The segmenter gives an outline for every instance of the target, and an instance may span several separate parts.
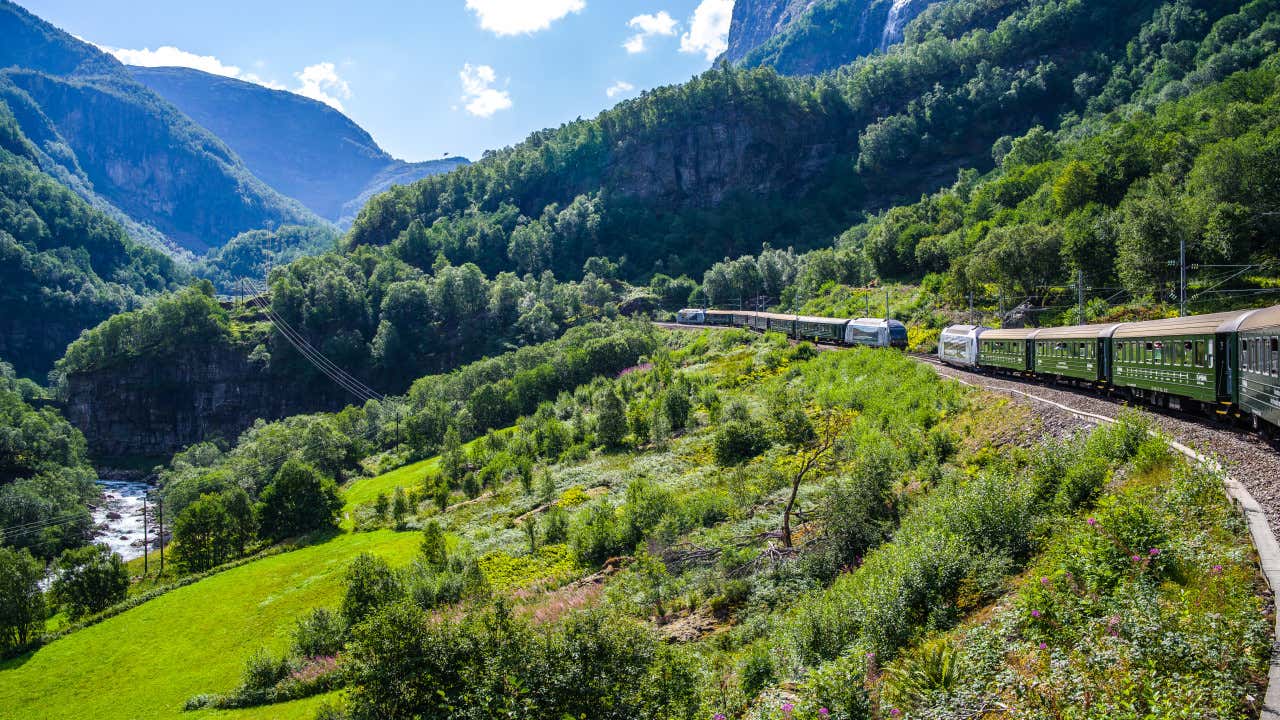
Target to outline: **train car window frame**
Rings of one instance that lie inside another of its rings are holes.
[[[1280,376],[1280,337],[1272,337],[1270,340],[1270,348],[1271,362],[1270,373],[1273,377]]]

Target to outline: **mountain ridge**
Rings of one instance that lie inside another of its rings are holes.
[[[255,175],[286,196],[294,198],[320,216],[341,226],[349,225],[364,200],[396,183],[407,183],[470,163],[466,158],[451,158],[413,163],[396,159],[379,146],[370,133],[343,113],[329,105],[286,90],[279,90],[190,68],[126,66],[132,77],[177,107],[182,112],[226,143]]]

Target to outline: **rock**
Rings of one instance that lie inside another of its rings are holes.
[[[111,520],[121,520],[123,517],[119,512],[111,511],[105,514],[106,519]]]

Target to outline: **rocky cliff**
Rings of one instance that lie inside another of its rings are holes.
[[[725,60],[750,66],[771,65],[786,75],[815,74],[844,65],[860,57],[885,50],[902,40],[905,26],[937,0],[738,0],[735,6]]]
[[[270,420],[297,414],[341,407],[349,399],[339,395],[332,386],[292,387],[290,381],[271,374],[249,359],[242,348],[218,346],[180,351],[165,359],[149,357],[125,366],[114,366],[67,377],[65,415],[85,435],[92,456],[99,465],[165,458],[196,442],[218,439],[232,441],[259,418]]]

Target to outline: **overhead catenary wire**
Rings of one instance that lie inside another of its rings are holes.
[[[272,324],[293,347],[318,370],[345,390],[363,401],[376,400],[383,401],[386,397],[368,386],[334,363],[308,342],[306,338],[270,307],[260,296],[262,292],[252,281],[242,278],[241,282],[256,293],[249,298],[249,302],[264,313]]]
[[[270,307],[271,306],[260,298],[264,290],[260,289],[252,302],[267,315],[269,320],[277,327],[291,344],[319,369],[345,389],[365,401],[372,399],[385,400],[383,395],[362,382],[331,361],[307,341],[305,337]]]
[[[306,359],[321,372],[345,390],[364,402],[373,399],[380,399],[381,395],[361,383],[330,361],[310,344],[304,337],[277,314],[263,301],[256,296],[251,296],[249,302],[263,312],[286,340]]]

